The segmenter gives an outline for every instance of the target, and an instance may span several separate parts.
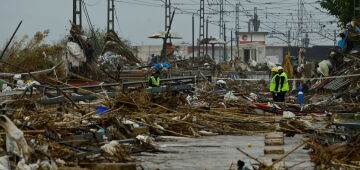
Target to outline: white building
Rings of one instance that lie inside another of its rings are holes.
[[[258,63],[266,63],[266,40],[265,38],[268,33],[266,32],[238,32],[239,38],[239,53],[237,51],[236,42],[233,43],[232,53],[233,59],[239,54],[239,56],[244,62],[248,63],[252,60]],[[144,45],[142,46],[136,46],[135,48],[136,50],[135,55],[140,58],[143,62],[147,62],[149,57],[153,55],[160,55],[163,45]],[[226,55],[224,58],[224,49],[222,44],[216,44],[214,50],[214,57],[216,62],[223,62],[225,58],[228,62],[231,57],[231,49],[229,42],[226,47]],[[191,57],[194,52],[196,58],[198,54],[198,47],[196,46],[192,50],[192,46],[178,45],[179,49],[178,51],[180,56],[187,58]],[[209,43],[208,48],[208,55],[212,58],[212,47]]]
[[[239,49],[240,57],[243,61],[247,63],[251,60],[253,60],[257,62],[258,63],[266,63],[266,38],[267,32],[238,32],[239,40]]]
[[[148,62],[150,56],[151,57],[153,55],[160,55],[163,47],[162,45],[143,45],[141,46],[135,46],[134,48],[135,50],[134,55],[138,57],[138,58],[144,62]],[[187,46],[181,45],[180,45],[178,50],[179,54],[177,55],[186,56],[188,55],[188,51]]]

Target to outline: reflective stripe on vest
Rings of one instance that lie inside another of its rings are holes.
[[[269,88],[270,92],[274,92],[275,90],[276,85],[275,78],[280,75],[276,74],[272,77],[272,78],[270,82],[270,87]]]
[[[282,88],[281,91],[289,91],[289,86],[287,74],[284,72],[280,74],[280,77],[284,77],[285,79],[284,78],[284,83]]]

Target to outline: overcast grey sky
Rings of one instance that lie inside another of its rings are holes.
[[[24,21],[17,35],[17,39],[26,34],[32,35],[37,31],[49,29],[51,33],[46,42],[57,41],[68,34],[70,25],[69,21],[72,17],[72,0],[0,0],[1,4],[0,9],[0,43],[3,44],[8,40],[20,20]],[[147,44],[161,44],[161,41],[146,38],[156,32],[164,30],[164,10],[162,0],[116,0],[116,9],[119,23],[115,23],[116,30],[120,36],[130,40],[136,45]],[[274,30],[285,33],[291,27],[294,36],[296,35],[297,19],[297,4],[298,0],[241,0],[241,14],[240,23],[242,31],[246,31],[249,18],[246,14],[252,14],[254,6],[258,8],[258,13],[262,22],[261,31],[270,31]],[[336,29],[336,23],[334,17],[327,16],[315,0],[305,0],[306,15],[304,15],[305,28],[310,31],[322,33],[312,33],[310,36],[312,44],[334,44],[330,39],[333,38],[333,30]],[[198,4],[199,0],[171,0],[174,6],[180,8],[174,19],[173,31],[181,35],[185,39],[176,41],[178,43],[182,42],[191,43],[191,15],[187,12],[195,12],[199,8]],[[93,25],[97,28],[106,28],[106,15],[107,0],[85,0],[88,11]],[[212,13],[215,15],[208,15],[213,23],[209,25],[210,35],[218,37],[219,29],[215,22],[219,18],[217,13],[219,8],[215,5],[208,6],[208,3],[215,4],[218,0],[206,0],[206,13]],[[226,14],[227,26],[233,28],[235,19],[234,5],[239,0],[224,0],[227,2],[225,6],[226,10],[231,11]],[[268,45],[281,45],[285,43],[280,40],[273,38],[268,38]],[[197,37],[198,31],[198,17],[196,17],[196,27],[195,31]],[[89,28],[84,17],[83,22],[84,27]],[[278,34],[274,36],[285,39],[282,35]]]

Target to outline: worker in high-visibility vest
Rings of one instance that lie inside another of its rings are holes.
[[[273,67],[271,70],[271,79],[269,87],[270,92],[272,93],[273,101],[277,101],[277,92],[275,92],[275,88],[276,84],[275,79],[279,76],[278,73],[278,69],[277,67]]]
[[[160,85],[160,71],[155,71],[157,72],[153,73],[151,77],[149,77],[148,88],[159,87]]]
[[[278,67],[278,78],[275,79],[275,92],[277,92],[277,102],[285,102],[285,96],[286,94],[289,90],[288,76],[287,75],[284,71],[283,67],[279,66]]]

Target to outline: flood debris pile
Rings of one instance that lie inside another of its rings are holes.
[[[58,105],[44,106],[31,99],[26,99],[7,101],[4,113],[0,119],[0,125],[4,128],[3,137],[0,144],[3,148],[3,154],[9,158],[7,166],[17,167],[24,166],[45,166],[43,160],[47,160],[46,166],[57,167],[65,166],[70,167],[78,166],[85,167],[89,163],[131,162],[136,161],[131,155],[143,152],[160,152],[153,143],[155,137],[161,135],[167,135],[189,137],[193,137],[223,134],[252,134],[262,132],[269,132],[275,130],[276,126],[270,123],[275,121],[274,116],[262,116],[251,114],[254,109],[247,106],[245,99],[240,96],[235,100],[234,96],[224,99],[224,95],[213,94],[210,98],[207,93],[201,94],[167,93],[155,94],[143,92],[135,92],[126,94],[120,94],[114,98],[109,98],[105,96],[100,96],[96,103],[80,102],[76,103],[68,102]]]
[[[275,66],[275,63],[259,64],[252,60],[247,64],[237,58],[233,61],[217,64],[213,57],[205,56],[185,60],[174,54],[178,47],[170,44],[165,47],[169,62],[174,66],[173,72],[184,77],[184,72],[190,72],[189,77],[162,79],[155,87],[149,88],[147,81],[125,82],[125,78],[145,78],[149,74],[145,70],[153,66],[141,66],[141,61],[134,55],[130,46],[113,31],[108,31],[105,37],[103,47],[96,47],[80,28],[73,24],[66,45],[43,45],[43,39],[48,35],[48,31],[38,33],[26,43],[26,38],[14,44],[8,51],[4,63],[8,66],[0,68],[2,77],[7,77],[0,84],[4,92],[15,92],[8,96],[1,94],[7,97],[0,105],[0,136],[0,169],[53,169],[74,167],[91,168],[89,164],[114,163],[136,163],[135,155],[145,152],[163,152],[154,142],[156,137],[163,136],[196,137],[218,135],[250,135],[268,132],[283,132],[288,138],[298,134],[306,136],[305,142],[296,147],[295,150],[306,144],[312,160],[321,169],[338,168],[360,168],[359,136],[360,120],[359,76],[353,76],[360,73],[359,52],[358,46],[359,42],[360,23],[355,19],[343,33],[342,51],[334,50],[326,60],[319,63],[318,72],[322,77],[311,80],[312,86],[305,94],[305,103],[299,104],[296,92],[289,92],[286,102],[274,102],[271,95],[268,82],[259,79],[266,77],[270,66]],[[286,62],[286,70],[292,70],[289,53]],[[272,169],[274,164],[268,166],[260,162],[260,169]],[[204,75],[214,75],[219,78],[212,84],[212,78]],[[205,39],[201,44],[210,44],[214,39]],[[305,83],[304,72],[301,77],[300,83]],[[307,70],[305,65],[301,65],[297,68]],[[160,61],[167,58],[158,59],[154,56],[153,60]],[[131,72],[130,69],[145,69]],[[81,81],[71,81],[74,77]],[[240,77],[250,79],[241,81]],[[299,57],[306,54],[303,50]],[[97,48],[102,52],[93,51]],[[206,81],[199,82],[199,78]]]
[[[358,169],[359,167],[360,156],[359,141],[359,136],[348,139],[346,142],[339,143],[335,143],[330,141],[327,142],[321,141],[312,142],[309,144],[313,151],[312,151],[311,155],[310,155],[313,162],[320,167],[324,169],[333,168],[348,168],[352,169],[353,168]]]
[[[329,91],[335,91],[348,90],[353,93],[358,92],[359,86],[359,76],[353,76],[359,74],[360,60],[359,46],[360,42],[358,36],[359,38],[359,31],[360,25],[359,20],[355,19],[347,24],[343,32],[338,35],[342,38],[338,42],[339,49],[333,49],[329,55],[328,59],[319,62],[317,70],[318,74],[325,78],[318,80],[314,85],[313,83],[312,89],[323,89]],[[340,76],[336,78],[331,78],[331,76]]]
[[[130,47],[121,40],[114,31],[110,31],[106,34],[105,41],[105,45],[102,53],[102,57],[99,58],[99,63],[103,66],[107,66],[105,65],[111,66],[111,64],[103,63],[107,59],[103,57],[107,57],[111,56],[118,61],[113,63],[122,64],[118,66],[121,67],[138,66],[142,62],[131,52]]]
[[[208,70],[212,71],[214,70],[216,66],[216,62],[211,58],[207,56],[203,57],[197,57],[181,60],[177,60],[170,64],[176,65],[178,67],[179,71],[182,70],[187,70],[200,69],[203,71]]]

